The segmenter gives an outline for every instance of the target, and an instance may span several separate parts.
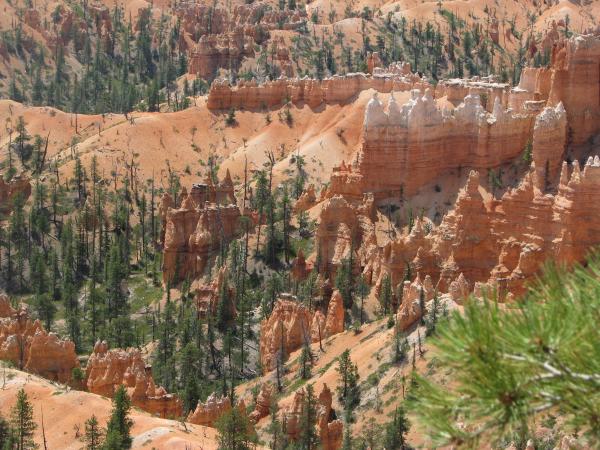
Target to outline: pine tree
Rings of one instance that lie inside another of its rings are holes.
[[[278,413],[278,409],[277,402],[273,401],[270,406],[270,414],[271,420],[270,424],[266,428],[267,433],[271,436],[270,447],[273,450],[283,450],[287,448],[288,442],[288,437],[285,431],[284,426],[281,421]]]
[[[14,434],[11,429],[10,425],[6,419],[0,415],[0,449],[13,449],[16,443],[14,441]]]
[[[342,296],[345,309],[350,309],[353,304],[353,289],[352,264],[352,257],[348,258],[344,258],[341,263],[336,273],[335,286]],[[351,251],[351,257],[352,255],[352,249]]]
[[[427,315],[426,301],[425,296],[424,288],[422,287],[421,286],[419,293],[419,308],[421,312],[420,321],[420,325],[425,325],[425,319]]]
[[[600,303],[600,259],[594,255],[585,268],[577,265],[571,273],[561,269],[549,268],[539,282],[532,286],[523,299],[510,308],[501,308],[495,296],[480,302],[466,302],[463,314],[455,313],[438,328],[433,342],[438,363],[453,374],[453,385],[441,384],[415,376],[417,387],[409,408],[416,413],[420,426],[426,427],[433,447],[459,441],[467,445],[484,440],[490,442],[517,432],[524,436],[542,412],[560,409],[566,433],[573,429],[585,432],[592,448],[600,444],[600,384],[600,331],[597,320]]]
[[[406,435],[410,429],[410,423],[406,417],[406,413],[402,407],[398,407],[394,412],[394,415],[392,421],[385,425],[385,432],[383,442],[383,447],[387,450],[404,450],[410,448],[406,442]]]
[[[44,323],[46,330],[51,330],[51,327],[56,310],[54,303],[48,291],[46,269],[46,263],[44,260],[42,253],[34,250],[32,258],[31,276],[34,294],[34,303],[38,316]]]
[[[312,384],[310,384],[305,387],[301,413],[299,423],[300,432],[297,444],[301,450],[312,450],[318,448],[319,440],[315,427],[317,416],[317,399],[314,393],[314,388]]]
[[[394,335],[393,360],[395,363],[399,364],[407,360],[408,354],[410,350],[410,345],[407,339],[397,328]]]
[[[103,445],[104,432],[99,425],[98,421],[95,415],[92,415],[85,423],[85,432],[84,439],[86,447],[86,450],[100,450]]]
[[[385,274],[382,281],[381,288],[381,292],[379,297],[379,301],[381,305],[383,315],[387,315],[391,308],[392,298],[392,293],[391,278],[389,274]]]
[[[183,348],[179,354],[180,366],[180,385],[183,390],[182,396],[184,411],[187,412],[194,409],[199,399],[199,388],[197,380],[203,378],[201,367],[201,352],[195,342],[188,342]]]
[[[219,445],[218,450],[250,450],[255,439],[251,432],[251,426],[248,418],[245,413],[241,411],[238,407],[234,407],[228,412],[222,414],[215,424],[218,433],[217,440]]]
[[[311,378],[312,355],[309,344],[305,342],[300,356],[299,365],[299,374],[300,378],[305,380]]]
[[[121,450],[131,448],[132,440],[130,433],[133,423],[129,416],[131,405],[131,401],[124,386],[120,385],[116,391],[113,400],[113,407],[110,419],[107,425],[106,438],[103,449],[108,450]]]
[[[11,425],[15,438],[15,450],[24,450],[38,448],[33,439],[34,433],[37,426],[33,419],[33,407],[29,401],[24,389],[20,389],[17,394],[17,400],[15,405],[11,411]]]
[[[338,394],[340,401],[347,408],[351,408],[357,405],[360,401],[359,394],[359,387],[358,383],[359,377],[357,366],[353,363],[350,357],[350,351],[347,349],[340,355],[338,363],[337,371],[340,377],[340,384],[337,389]]]

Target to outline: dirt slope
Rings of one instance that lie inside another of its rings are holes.
[[[0,391],[0,410],[5,418],[8,418],[10,410],[15,403],[17,390],[24,388],[32,404],[34,411],[34,419],[38,425],[35,435],[35,440],[43,449],[42,426],[42,410],[44,421],[47,448],[68,450],[82,448],[84,444],[80,437],[84,431],[84,423],[92,414],[96,415],[100,424],[105,425],[111,413],[111,401],[104,397],[84,392],[65,389],[42,378],[12,369],[3,370],[3,382]],[[132,430],[133,448],[140,449],[158,448],[168,450],[182,449],[212,450],[217,448],[215,429],[176,421],[156,418],[138,409],[133,409],[131,415],[134,425]]]

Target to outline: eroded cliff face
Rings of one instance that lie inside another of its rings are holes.
[[[582,171],[577,162],[569,166],[564,162],[557,195],[545,194],[538,188],[535,169],[528,173],[518,188],[510,189],[498,200],[484,202],[477,172],[472,172],[466,186],[459,195],[455,209],[444,218],[441,224],[426,234],[418,221],[410,233],[402,236],[387,245],[381,253],[380,275],[373,277],[381,282],[383,274],[390,274],[395,286],[405,274],[406,261],[410,261],[413,269],[431,277],[440,292],[449,292],[456,301],[465,296],[465,282],[469,291],[476,287],[473,283],[484,283],[496,287],[502,295],[523,293],[525,282],[532,279],[547,259],[568,264],[583,260],[587,253],[600,243],[600,157],[589,158]]]
[[[97,342],[87,364],[85,382],[88,391],[111,398],[119,386],[124,384],[134,405],[146,411],[164,418],[176,418],[182,415],[182,404],[177,396],[167,393],[163,387],[156,387],[153,380],[150,367],[147,367],[138,349],[108,349],[106,342]]]
[[[385,109],[376,93],[365,110],[364,140],[357,159],[350,165],[342,164],[334,169],[321,211],[317,240],[321,258],[320,273],[331,274],[349,254],[351,241],[356,263],[378,291],[384,275],[389,274],[395,287],[402,281],[408,264],[412,272],[431,277],[439,292],[449,293],[458,300],[480,283],[497,284],[503,294],[517,295],[523,291],[524,282],[532,278],[545,260],[552,258],[569,263],[582,260],[587,250],[600,242],[595,233],[598,212],[592,201],[597,174],[596,159],[588,159],[583,172],[575,162],[573,166],[562,164],[568,150],[575,151],[581,142],[590,140],[599,130],[568,109],[587,111],[587,117],[595,117],[598,106],[597,92],[600,87],[600,57],[597,53],[600,37],[584,36],[555,45],[552,66],[547,69],[524,70],[519,87],[509,90],[488,80],[439,83],[438,93],[449,97],[467,89],[463,102],[452,110],[440,109],[431,92],[414,90],[410,101],[400,107],[392,94]],[[437,227],[427,219],[416,221],[412,230],[386,242],[379,242],[374,231],[377,227],[375,214],[364,214],[364,198],[371,197],[371,209],[386,199],[408,200],[441,177],[466,169],[473,170],[452,208]],[[516,189],[509,189],[499,200],[480,186],[479,174],[520,160],[525,148],[532,158],[531,169]],[[419,316],[418,308],[405,303],[402,313],[407,323]],[[585,84],[592,93],[588,99],[582,94],[579,84]],[[489,94],[497,94],[490,109]],[[486,95],[485,105],[479,94]]]
[[[325,315],[321,310],[311,311],[304,305],[288,294],[282,294],[281,298],[277,300],[270,316],[261,322],[260,350],[261,366],[265,373],[275,369],[278,357],[284,362],[291,353],[305,345],[325,339],[344,330],[344,320],[345,314],[342,297],[336,290],[332,296]]]
[[[488,113],[482,105],[478,94],[468,94],[462,103],[452,111],[439,108],[429,89],[424,92],[412,90],[410,102],[400,106],[391,94],[386,110],[376,94],[368,103],[365,114],[363,143],[357,159],[352,166],[339,167],[332,175],[329,195],[341,194],[354,199],[368,192],[373,194],[376,201],[394,197],[401,198],[413,196],[423,187],[441,176],[464,167],[483,169],[498,167],[520,156],[532,133],[535,118],[534,114],[515,114],[504,109],[500,98],[496,98],[492,113]]]
[[[566,145],[576,148],[589,141],[600,129],[600,38],[589,34],[554,44],[551,68],[529,68],[523,71],[519,86],[509,91],[507,85],[487,80],[451,80],[440,83],[435,89],[411,90],[411,101],[399,106],[391,94],[386,108],[375,93],[365,112],[363,142],[356,161],[350,166],[342,165],[334,170],[328,195],[342,194],[348,198],[360,199],[364,193],[373,193],[376,201],[393,197],[409,197],[444,174],[465,168],[482,171],[499,167],[516,159],[529,142],[533,142],[533,157],[540,177],[555,184]],[[435,99],[445,97],[450,102],[463,102],[452,110],[440,109]]]
[[[75,345],[70,341],[60,339],[56,334],[46,332],[38,320],[32,321],[27,310],[24,306],[17,310],[11,307],[7,296],[0,295],[0,359],[11,361],[17,368],[31,372],[51,380],[66,383],[70,382],[72,377],[72,369],[80,367],[75,350]]]
[[[343,433],[343,422],[336,418],[335,412],[332,408],[332,395],[330,390],[325,383],[318,397],[316,420],[315,426],[324,450],[336,450],[341,448]],[[294,441],[299,439],[300,433],[300,426],[305,405],[305,396],[307,395],[305,389],[297,390],[291,404],[283,413],[286,424],[286,431],[289,437]]]
[[[217,75],[219,69],[238,69],[245,58],[253,57],[255,46],[265,43],[270,37],[270,31],[277,30],[294,31],[303,26],[307,19],[305,10],[274,10],[265,3],[260,1],[250,4],[243,4],[228,8],[216,4],[212,6],[194,3],[179,3],[174,12],[181,21],[182,31],[179,45],[189,50],[189,59],[188,72],[210,81]],[[272,45],[276,47],[277,66],[281,73],[288,73],[290,66],[287,48],[277,46],[277,42],[273,40]]]
[[[262,108],[269,108],[281,105],[288,101],[295,105],[305,104],[314,109],[323,103],[328,104],[343,103],[349,101],[362,91],[368,89],[373,89],[379,92],[406,91],[414,88],[423,89],[430,87],[429,83],[418,75],[410,73],[410,67],[400,63],[391,66],[387,69],[374,69],[373,75],[357,73],[340,76],[335,76],[321,80],[304,78],[300,79],[281,78],[260,84],[255,81],[241,81],[235,86],[231,86],[228,82],[216,80],[212,84],[207,101],[207,107],[211,109],[220,110],[233,108],[238,109],[242,108],[252,110]]]
[[[177,209],[170,196],[164,196],[160,208],[164,227],[163,272],[163,279],[165,283],[170,282],[175,283],[187,278],[193,279],[203,274],[208,262],[214,251],[234,237],[237,231],[240,211],[235,202],[233,183],[228,171],[224,180],[216,185],[209,180],[204,184],[195,184],[189,194],[183,192],[181,206]]]
[[[8,182],[5,182],[4,178],[0,178],[0,214],[6,214],[12,212],[12,204],[18,195],[22,196],[22,200],[26,201],[29,197],[31,193],[31,186],[29,180],[19,177],[17,177]]]

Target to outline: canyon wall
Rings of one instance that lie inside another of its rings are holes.
[[[478,94],[467,95],[462,103],[452,111],[439,109],[429,90],[422,94],[417,90],[412,90],[410,102],[400,106],[391,95],[386,112],[376,93],[367,105],[364,123],[364,141],[354,168],[359,177],[348,182],[349,171],[340,170],[331,177],[331,192],[348,194],[346,184],[359,183],[358,191],[373,193],[376,200],[392,197],[412,196],[423,186],[432,182],[441,175],[459,167],[486,168],[498,167],[521,154],[532,132],[534,116],[526,114],[513,114],[503,108],[500,98],[496,100],[491,115],[483,108]]]
[[[336,450],[342,447],[343,431],[343,422],[336,418],[336,414],[332,407],[332,396],[331,391],[325,383],[322,390],[319,394],[317,404],[315,425],[323,450]],[[306,402],[305,398],[307,394],[304,388],[295,392],[294,397],[290,406],[284,410],[283,414],[286,425],[286,431],[289,437],[295,442],[299,439],[301,431],[301,423]]]
[[[155,386],[150,367],[146,365],[138,349],[108,349],[106,342],[97,342],[86,366],[85,383],[88,391],[94,393],[111,398],[120,385],[125,385],[133,405],[151,413],[164,418],[176,418],[181,416],[183,411],[181,402],[176,395],[167,393],[164,388]]]
[[[466,283],[499,282],[505,292],[521,293],[524,282],[535,274],[544,260],[551,257],[567,262],[580,261],[589,247],[600,243],[594,236],[595,206],[591,206],[596,173],[595,159],[588,160],[583,172],[575,165],[571,175],[561,161],[580,144],[590,141],[600,129],[600,120],[590,122],[585,118],[596,117],[600,84],[600,38],[590,35],[571,39],[554,45],[551,68],[525,68],[518,87],[508,91],[504,85],[487,80],[468,80],[439,83],[437,93],[454,102],[459,94],[468,93],[457,107],[440,107],[430,91],[413,90],[410,101],[398,106],[392,94],[385,109],[376,92],[365,109],[363,145],[352,164],[343,163],[334,168],[321,210],[317,241],[320,257],[319,272],[329,277],[353,248],[355,265],[378,287],[385,272],[392,275],[394,286],[401,282],[408,264],[414,272],[429,276],[446,292],[462,272],[461,286],[454,284],[455,291]],[[406,201],[447,174],[474,170],[454,206],[437,228],[430,222],[417,220],[409,234],[402,234],[383,246],[375,236],[376,217],[364,211],[365,198],[371,198],[372,208],[385,200]],[[477,173],[520,162],[524,154],[532,160],[531,170],[518,189],[511,189],[499,200],[487,194],[485,202]],[[580,201],[590,204],[583,222],[579,222],[582,212],[575,207]],[[498,93],[489,112],[490,94]],[[585,85],[591,95],[585,96],[579,85]],[[579,110],[586,111],[582,119]]]
[[[24,306],[17,310],[11,307],[7,296],[0,295],[0,360],[8,360],[21,370],[25,370],[51,380],[66,384],[72,380],[72,369],[80,367],[75,350],[74,344],[70,341],[60,339],[56,334],[46,332],[38,320],[32,321],[27,310]]]
[[[228,171],[225,178],[221,183],[213,184],[210,179],[204,184],[195,184],[188,195],[185,191],[180,195],[183,199],[179,208],[175,207],[173,200],[167,193],[162,199],[160,209],[164,229],[163,234],[163,278],[165,283],[170,282],[176,283],[188,277],[192,279],[203,274],[211,255],[224,243],[232,239],[237,231],[241,211],[235,203],[234,188]]]
[[[241,109],[253,110],[270,108],[290,102],[295,105],[306,104],[313,109],[322,104],[336,104],[350,101],[363,90],[373,89],[379,92],[404,91],[415,88],[424,89],[430,86],[428,82],[416,74],[410,73],[410,66],[399,62],[384,71],[376,69],[373,75],[357,73],[340,76],[335,76],[321,80],[305,78],[298,79],[282,78],[260,84],[253,80],[249,81],[239,81],[236,86],[231,86],[228,82],[216,80],[212,83],[207,100],[207,107],[214,110]]]
[[[244,59],[253,57],[255,46],[264,44],[270,37],[270,31],[281,30],[289,31],[298,30],[305,25],[307,18],[305,10],[276,10],[261,2],[237,5],[232,8],[215,5],[210,6],[191,2],[180,2],[175,9],[175,13],[180,20],[182,31],[179,45],[189,51],[188,72],[209,81],[215,77],[220,69],[238,70]],[[289,73],[289,51],[283,46],[274,41],[272,43],[277,49],[277,67],[283,73]]]
[[[460,193],[454,209],[443,220],[439,227],[434,227],[427,234],[418,220],[409,234],[401,235],[382,249],[379,274],[371,274],[379,284],[384,274],[390,274],[394,286],[402,281],[408,261],[415,272],[432,277],[440,292],[451,292],[451,280],[461,277],[460,284],[468,283],[471,291],[475,287],[474,283],[486,283],[498,289],[501,295],[524,293],[524,282],[532,280],[547,259],[568,265],[583,260],[588,252],[600,243],[600,157],[589,158],[582,171],[577,161],[570,167],[563,162],[557,195],[545,194],[538,188],[535,169],[528,173],[518,188],[510,189],[499,199],[484,200],[478,174],[472,171],[466,186]],[[463,289],[455,284],[455,292]]]
[[[454,170],[467,169],[484,170],[497,168],[514,160],[523,153],[529,142],[533,142],[533,157],[539,177],[555,183],[566,146],[576,146],[590,141],[600,130],[600,38],[589,34],[555,44],[550,68],[528,68],[523,71],[519,86],[507,92],[507,85],[495,83],[490,80],[450,80],[439,84],[435,90],[412,90],[410,101],[403,105],[398,105],[392,94],[385,109],[376,92],[365,110],[363,143],[357,158],[351,166],[343,165],[334,169],[328,196],[339,194],[358,201],[364,193],[372,193],[377,201],[388,198],[410,197],[442,175]],[[453,109],[441,108],[433,96],[457,102],[461,95],[465,95],[461,103]]]
[[[275,369],[278,357],[284,362],[290,354],[304,345],[323,340],[344,330],[344,318],[345,314],[342,297],[336,290],[332,296],[325,315],[320,310],[312,311],[288,294],[282,294],[281,298],[277,300],[270,316],[261,322],[260,349],[261,367],[265,373]]]

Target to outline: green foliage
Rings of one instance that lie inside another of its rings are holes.
[[[130,433],[133,423],[129,416],[131,405],[131,401],[124,386],[120,385],[114,395],[113,400],[113,407],[110,419],[107,425],[106,438],[103,448],[105,450],[121,450],[131,448],[132,438]]]
[[[527,164],[531,164],[532,158],[533,144],[531,138],[527,143],[523,151],[522,158],[523,162]]]
[[[14,435],[10,427],[10,425],[6,419],[0,415],[0,449],[12,449],[15,445],[14,439]]]
[[[227,117],[226,115],[225,121],[226,125],[231,126],[235,125],[237,122],[236,117],[236,113],[234,109],[232,107],[228,112]]]
[[[383,447],[387,450],[404,450],[409,448],[406,441],[406,435],[410,429],[410,423],[407,418],[405,411],[402,407],[398,407],[394,412],[393,419],[385,425],[385,431],[383,441]]]
[[[340,382],[337,388],[338,395],[341,403],[347,408],[352,408],[358,405],[360,401],[360,391],[358,382],[360,377],[359,377],[357,365],[352,362],[349,350],[345,350],[339,357],[337,371],[340,377]]]
[[[541,280],[532,287],[522,302],[510,308],[503,308],[492,300],[466,302],[463,314],[453,313],[448,323],[438,328],[434,343],[439,364],[451,370],[453,385],[441,385],[421,377],[416,380],[418,385],[411,408],[435,445],[476,443],[501,438],[513,433],[524,435],[540,412],[559,409],[567,427],[587,436],[593,446],[600,442],[600,377],[600,332],[597,325],[600,307],[600,260],[595,256],[586,268],[576,267],[572,273],[550,267]]]
[[[95,415],[92,415],[85,423],[84,441],[86,446],[86,450],[100,450],[103,446],[104,434],[104,430],[100,427],[97,419]]]
[[[405,362],[408,358],[408,354],[410,350],[410,345],[407,338],[401,332],[397,331],[394,333],[393,348],[393,361],[398,364]]]
[[[391,278],[389,274],[385,274],[382,281],[381,288],[381,292],[379,296],[379,300],[381,308],[382,315],[387,315],[390,310],[392,306],[392,291]]]
[[[14,436],[15,450],[24,450],[37,448],[33,438],[35,429],[38,427],[33,418],[33,406],[29,401],[28,397],[23,388],[21,388],[17,393],[16,403],[11,411],[11,424],[12,432]]]
[[[353,285],[352,258],[344,258],[341,262],[339,268],[337,269],[335,281],[335,288],[339,291],[342,296],[344,308],[349,309],[353,306]]]
[[[303,450],[310,450],[317,449],[319,444],[319,439],[315,427],[317,416],[317,398],[314,392],[314,388],[312,384],[308,384],[305,388],[301,413],[299,421],[299,425],[300,431],[297,443],[298,447]]]
[[[239,408],[235,407],[229,411],[220,416],[215,425],[218,433],[217,441],[218,439],[219,450],[250,450],[255,442],[255,437],[251,431],[251,425],[246,414],[241,412]]]
[[[305,380],[311,378],[311,373],[312,359],[313,357],[308,343],[304,343],[302,351],[299,360],[299,375],[301,379]]]

